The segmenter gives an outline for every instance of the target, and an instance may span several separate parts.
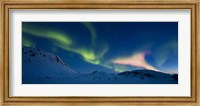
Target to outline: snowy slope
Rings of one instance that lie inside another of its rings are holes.
[[[22,51],[23,61],[22,68],[23,66],[22,79],[22,83],[25,84],[177,84],[178,82],[178,75],[176,74],[168,74],[151,70],[139,70],[127,71],[119,73],[112,73],[112,74],[99,71],[95,71],[91,73],[86,74],[76,73],[76,71],[72,70],[68,65],[64,63],[60,57],[53,54],[49,52],[46,52],[40,49],[30,48],[26,48],[24,47]]]
[[[177,74],[173,74],[173,75],[163,73],[150,70],[136,70],[134,71],[128,71],[116,74],[109,74],[102,72],[100,72],[96,71],[89,74],[80,74],[76,76],[75,80],[79,81],[76,83],[82,84],[86,83],[91,84],[177,84],[178,82],[178,76]]]
[[[72,77],[76,72],[74,71],[57,56],[51,53],[43,51],[43,50],[31,48],[23,48],[22,51],[22,72],[22,79],[23,83],[43,83],[50,83],[64,80],[65,77]]]
[[[136,80],[137,80],[138,80],[141,84],[142,83],[156,83],[154,84],[159,83],[157,84],[161,83],[165,84],[170,83],[178,83],[178,75],[176,74],[168,74],[156,71],[151,70],[147,70],[146,69],[142,70],[136,70],[123,72],[118,74],[120,76],[127,79],[131,79],[134,78],[135,80],[133,81],[129,81],[132,82],[136,81],[135,84],[136,83],[138,82]],[[139,81],[140,80],[141,80],[143,81]]]

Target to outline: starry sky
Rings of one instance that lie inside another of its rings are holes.
[[[115,72],[121,72],[134,70],[141,69],[146,69],[170,73],[178,73],[178,22],[22,22],[22,46],[25,47],[39,48],[53,53],[61,57],[63,61],[67,64],[74,70],[80,73],[89,73],[97,70],[110,73]]]

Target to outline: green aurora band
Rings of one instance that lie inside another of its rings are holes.
[[[28,23],[23,23],[23,27],[22,31],[36,37],[39,37],[47,39],[51,41],[55,46],[63,49],[77,54],[81,56],[83,59],[85,61],[92,64],[100,65],[101,63],[100,59],[101,59],[108,49],[107,46],[104,46],[104,48],[102,48],[101,52],[96,53],[94,48],[96,48],[93,46],[92,48],[84,47],[75,47],[78,45],[74,43],[76,42],[72,40],[69,35],[63,32],[61,32],[57,30],[53,30],[49,28],[45,28],[32,25],[26,24]],[[89,31],[91,33],[93,45],[94,45],[95,45],[96,33],[95,28],[91,25],[93,24],[87,23],[83,23],[83,24]],[[25,39],[23,38],[24,41],[23,46],[30,47],[36,47],[32,45],[31,40]]]

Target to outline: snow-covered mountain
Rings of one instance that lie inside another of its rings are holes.
[[[168,74],[151,70],[139,70],[127,71],[119,73],[107,73],[100,71],[95,71],[91,73],[85,74],[78,73],[70,68],[70,66],[64,63],[60,57],[53,54],[49,52],[44,51],[40,49],[23,47],[22,52],[22,83],[25,84],[177,84],[178,82],[178,75],[176,74]]]
[[[136,84],[137,82],[136,80],[141,80],[143,81],[138,81],[141,83],[151,83],[149,84],[154,83],[154,84],[157,83],[165,83],[163,84],[170,83],[178,83],[178,75],[176,74],[168,74],[152,70],[148,70],[145,69],[141,70],[137,70],[122,72],[118,74],[118,75],[127,79],[132,79],[133,77]]]
[[[76,72],[72,70],[69,66],[62,61],[59,56],[57,56],[49,52],[44,51],[40,49],[30,48],[25,48],[25,46],[22,50],[22,74],[23,80],[22,78],[23,83],[57,83],[59,79],[59,81],[65,80],[64,78],[68,77],[72,77],[72,75],[76,74]]]

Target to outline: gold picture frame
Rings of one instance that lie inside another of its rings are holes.
[[[0,99],[0,104],[5,106],[16,105],[78,105],[82,106],[87,105],[92,105],[92,106],[96,105],[100,106],[107,105],[117,105],[121,106],[126,105],[130,105],[161,106],[169,105],[178,106],[200,106],[200,101],[199,88],[200,90],[199,82],[200,72],[198,64],[200,60],[199,56],[200,48],[199,43],[200,39],[199,30],[199,13],[200,8],[199,6],[200,0],[176,0],[172,1],[166,0],[161,1],[161,0],[145,0],[140,1],[136,0],[74,0],[76,1],[70,0],[55,0],[57,1],[45,0],[42,1],[36,0],[27,1],[23,0],[2,0],[1,3],[1,23],[2,21],[1,27],[0,50],[1,48],[0,55],[1,62],[0,69]],[[9,11],[15,9],[190,9],[191,11],[191,97],[9,97],[9,37]]]

